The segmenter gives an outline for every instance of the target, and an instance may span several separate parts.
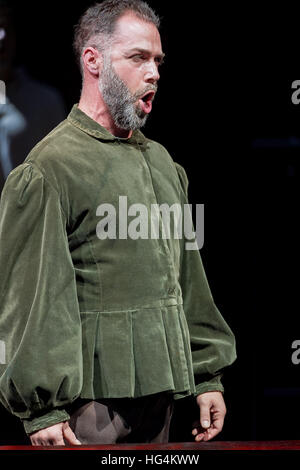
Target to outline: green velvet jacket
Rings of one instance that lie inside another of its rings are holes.
[[[68,407],[77,397],[93,399],[102,398],[135,397],[167,391],[177,399],[214,390],[224,391],[221,381],[223,369],[235,360],[235,341],[231,330],[214,304],[198,250],[185,250],[185,240],[176,238],[100,239],[95,231],[98,223],[97,208],[101,203],[111,203],[118,209],[119,195],[127,196],[128,205],[139,203],[149,207],[153,204],[187,204],[188,181],[184,168],[174,162],[163,146],[147,138],[139,131],[134,131],[130,139],[120,139],[111,134],[74,105],[70,115],[33,149],[24,162],[10,173],[2,193],[0,209],[0,339],[5,345],[5,358],[0,365],[0,400],[9,411],[21,419],[28,434],[68,419]]]

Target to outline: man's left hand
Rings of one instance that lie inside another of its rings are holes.
[[[196,400],[198,405],[200,409],[200,422],[198,421],[194,423],[192,433],[195,437],[195,441],[207,441],[213,438],[222,430],[225,416],[226,412],[226,408],[222,393],[218,391],[211,392],[206,392],[197,396]]]

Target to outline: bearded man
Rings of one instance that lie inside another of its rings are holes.
[[[159,78],[159,67],[164,58],[159,31],[159,18],[145,2],[138,0],[107,0],[89,8],[76,26],[74,43],[83,76],[83,86],[79,104],[74,106],[69,116],[31,151],[24,163],[11,172],[5,185],[0,208],[1,237],[0,242],[1,288],[0,338],[5,346],[5,364],[1,364],[0,397],[4,406],[21,419],[33,445],[96,444],[135,442],[168,442],[174,400],[193,395],[199,406],[199,419],[192,431],[196,441],[209,440],[221,431],[226,410],[223,398],[222,372],[236,359],[234,335],[215,305],[208,286],[198,250],[187,250],[184,237],[127,237],[118,225],[118,237],[98,236],[96,228],[99,221],[99,205],[107,203],[117,207],[120,196],[126,197],[129,205],[139,204],[149,209],[152,205],[188,204],[187,193],[188,181],[184,168],[174,162],[163,146],[146,138],[140,130],[150,113]]]

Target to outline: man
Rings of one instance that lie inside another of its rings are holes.
[[[163,59],[158,18],[146,3],[138,0],[107,0],[88,9],[76,29],[75,44],[83,75],[83,85],[79,106],[75,105],[67,119],[37,145],[22,164],[10,174],[4,189],[0,211],[1,247],[1,291],[0,338],[5,344],[6,359],[0,380],[0,400],[10,411],[21,418],[33,445],[95,444],[121,442],[167,442],[174,400],[194,394],[200,409],[200,421],[192,430],[196,441],[209,440],[221,431],[225,414],[221,377],[223,369],[235,360],[234,336],[215,305],[208,286],[198,250],[186,250],[184,237],[143,236],[129,236],[123,220],[138,204],[146,208],[156,204],[187,204],[187,178],[184,169],[173,161],[161,145],[144,137],[140,130],[151,111],[159,77],[158,69]],[[159,234],[164,220],[159,217]]]

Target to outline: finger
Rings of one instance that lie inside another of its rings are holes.
[[[191,431],[193,435],[196,435],[198,432],[198,430],[200,426],[199,418],[198,420],[194,420],[192,423],[192,431]]]
[[[54,440],[52,445],[59,446],[65,446],[65,443],[63,439],[57,439],[59,440]]]
[[[198,426],[193,429],[191,433],[193,434],[191,435],[197,436],[199,434],[204,432],[204,430],[200,424]]]
[[[200,409],[200,420],[201,426],[205,429],[209,428],[210,424],[211,424],[210,417],[210,408],[209,403],[202,403]]]
[[[196,436],[197,435],[204,432],[206,430],[204,429],[200,426],[192,430],[192,435]]]
[[[72,445],[81,445],[81,443],[76,437],[69,425],[66,422],[66,426],[63,427],[63,434],[66,441]]]
[[[46,441],[42,441],[42,445],[45,446],[50,446],[51,445],[51,441],[49,440],[44,440]]]
[[[203,440],[206,441],[208,441],[212,439],[218,434],[219,434],[220,430],[211,428],[206,432],[205,433]]]
[[[204,440],[205,434],[206,433],[201,432],[203,433],[198,433],[195,438],[195,441],[199,442],[200,441]]]
[[[61,436],[53,437],[52,438],[36,439],[32,441],[32,445],[35,446],[46,446],[61,445],[65,445],[64,442],[61,434]]]
[[[192,433],[192,435],[196,436],[200,434],[205,432],[206,431],[205,428],[204,428],[200,425],[199,425],[193,429],[191,433]]]
[[[36,440],[32,440],[32,446],[42,446],[44,445],[43,441],[39,439],[34,439]]]
[[[203,441],[207,441],[212,439],[220,433],[221,429],[219,428],[210,427],[205,433]]]
[[[204,441],[206,441],[210,440],[220,433],[223,427],[224,421],[223,417],[218,419],[214,421],[213,420],[212,426],[208,429],[206,431],[204,437]]]
[[[55,435],[48,439],[47,440],[45,445],[52,446],[65,446],[65,443],[63,439],[63,434],[61,433],[59,433]]]
[[[46,443],[47,441],[42,440],[38,440],[37,442],[37,446],[45,446],[48,444]]]
[[[224,417],[223,415],[219,415],[218,417],[213,416],[213,420],[211,428],[214,429],[218,430],[219,433],[222,429],[224,424]]]
[[[195,441],[199,441],[203,440],[206,431],[199,425],[199,426],[195,428],[192,430],[192,434],[195,438]]]

